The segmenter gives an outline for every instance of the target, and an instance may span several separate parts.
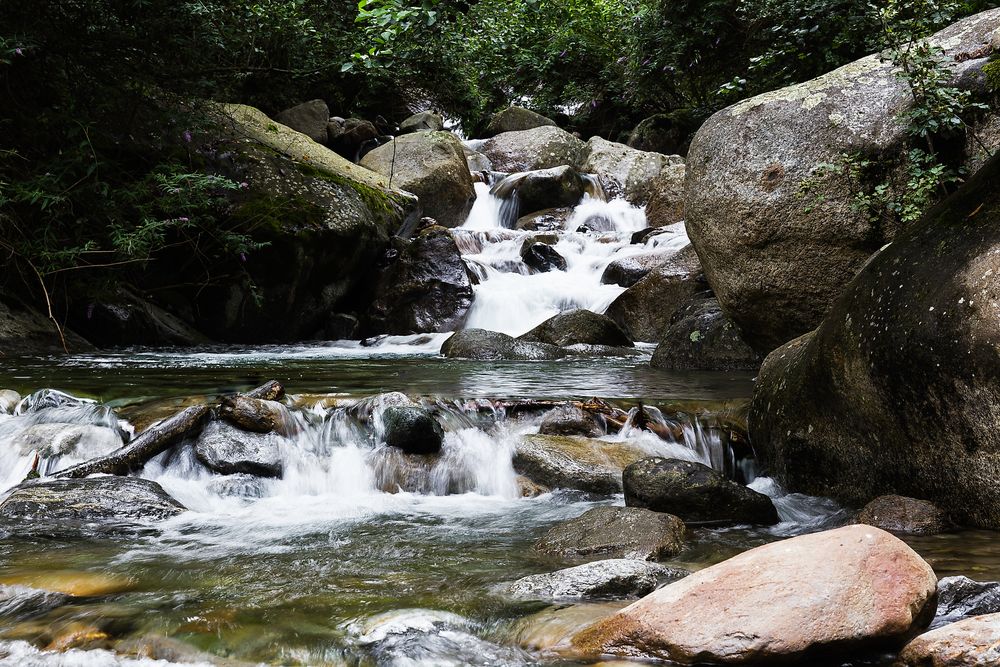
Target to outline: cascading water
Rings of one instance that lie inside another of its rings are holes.
[[[689,244],[682,222],[674,225],[640,243],[631,243],[632,234],[647,227],[644,210],[619,199],[608,201],[586,194],[565,221],[562,228],[544,233],[505,228],[505,201],[492,194],[487,183],[476,183],[477,199],[466,223],[452,232],[470,270],[479,279],[474,288],[475,297],[464,326],[520,335],[562,311],[583,307],[601,314],[626,288],[601,282],[604,272],[612,261],[651,254],[662,254],[665,258]],[[566,269],[541,272],[532,269],[522,261],[522,247],[536,238],[546,241],[565,259]]]

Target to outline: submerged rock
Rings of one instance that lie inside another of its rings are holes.
[[[498,587],[498,592],[509,597],[526,600],[609,598],[639,597],[650,593],[665,581],[678,579],[689,574],[684,571],[644,561],[631,559],[611,559],[593,562],[548,573],[528,576]]]
[[[513,458],[513,464],[516,471],[534,481],[551,488],[567,488],[601,494],[612,494],[622,492],[622,472],[628,465],[649,456],[648,450],[628,442],[602,440],[588,437],[538,434],[523,437],[516,446]]]
[[[859,513],[857,519],[858,523],[865,523],[894,533],[931,535],[947,531],[950,525],[946,514],[932,503],[917,499],[895,495],[879,496],[867,504]]]
[[[183,506],[163,491],[159,484],[149,480],[131,477],[106,476],[80,479],[43,479],[18,485],[0,505],[0,532],[19,537],[60,537],[78,538],[94,533],[128,531],[140,525],[173,517],[185,510]]]
[[[598,437],[605,434],[605,429],[595,416],[575,405],[569,404],[554,408],[546,413],[543,417],[539,427],[539,435],[571,436]]]
[[[482,360],[550,360],[564,357],[568,354],[558,346],[545,343],[528,342],[517,339],[505,334],[481,329],[467,329],[458,331],[444,342],[440,353],[446,357]]]
[[[122,445],[122,438],[117,429],[86,424],[64,423],[43,423],[30,426],[17,433],[9,442],[23,457],[34,452],[43,458],[63,456],[75,456],[79,458],[88,458],[108,453]]]
[[[907,644],[897,658],[893,667],[984,667],[1000,664],[1000,614],[990,614],[970,618],[932,630],[917,637]]]
[[[398,448],[409,454],[432,454],[440,451],[444,437],[444,432],[441,426],[429,411],[419,407],[387,407],[382,414],[385,430],[385,441],[387,445]]]
[[[68,594],[19,585],[6,585],[0,584],[0,618],[7,620],[13,619],[20,620],[42,615],[66,603],[70,598]]]
[[[462,226],[468,216],[476,196],[461,141],[449,132],[420,132],[401,136],[371,151],[361,159],[360,165],[391,179],[393,185],[418,196],[424,214],[446,227]]]
[[[779,522],[777,511],[769,497],[728,479],[721,473],[699,463],[651,456],[630,465],[623,471],[623,484],[626,506],[646,508],[675,515],[686,523],[731,524],[742,523],[772,525]]]
[[[12,390],[0,390],[0,414],[11,414],[21,400],[20,394]]]
[[[584,656],[613,655],[673,661],[686,664],[708,662],[729,664],[791,662],[818,655],[827,658],[876,645],[899,645],[924,628],[933,616],[936,578],[930,566],[898,538],[876,528],[856,525],[835,530],[801,536],[758,547],[664,587],[574,636],[572,645]]]
[[[706,274],[726,314],[744,331],[750,344],[765,353],[817,326],[834,300],[871,255],[896,237],[902,226],[891,212],[857,205],[858,199],[869,195],[880,182],[889,183],[888,197],[899,199],[909,179],[907,153],[915,145],[908,133],[906,114],[914,108],[914,97],[906,81],[883,54],[873,54],[812,80],[746,99],[715,114],[697,132],[688,155],[685,213],[688,232],[704,264]],[[929,38],[930,44],[943,48],[944,85],[972,91],[984,101],[989,95],[982,70],[991,57],[990,36],[1000,25],[1000,8],[965,18]],[[841,163],[843,154],[861,155],[879,168],[861,171],[858,179],[832,176],[823,178],[821,165]],[[957,145],[956,168],[966,158]]]
[[[563,346],[582,344],[587,345],[599,345],[621,347],[634,347],[633,343],[617,324],[607,317],[585,309],[576,309],[563,312],[550,318],[518,338],[518,341],[542,343]]]
[[[694,301],[674,314],[671,324],[662,337],[650,362],[651,366],[673,370],[756,370],[763,359],[744,340],[736,324],[724,315],[716,298],[703,298]]]
[[[491,119],[484,135],[486,137],[492,137],[502,133],[530,130],[538,127],[549,126],[556,126],[555,121],[533,111],[517,106],[511,106],[494,115]]]
[[[432,226],[411,241],[396,240],[398,255],[392,263],[382,271],[376,286],[374,299],[367,313],[366,328],[369,333],[385,333],[401,335],[449,331],[460,327],[473,300],[473,290],[467,270],[455,241],[450,232],[439,226]]]
[[[638,508],[604,506],[589,510],[579,517],[556,525],[545,534],[535,545],[535,550],[546,555],[569,559],[592,559],[596,557],[633,559],[638,560],[661,560],[677,554],[681,551],[685,524],[679,519],[671,515]]]
[[[789,490],[829,496],[856,507],[888,492],[920,498],[934,503],[959,525],[1000,528],[1000,486],[996,483],[1000,450],[1000,355],[1000,323],[994,303],[1000,284],[1000,158],[995,156],[975,177],[868,262],[836,302],[818,329],[769,354],[759,373],[748,415],[749,434],[761,463]]]
[[[580,139],[557,127],[543,126],[523,131],[510,131],[499,134],[485,142],[480,150],[491,162],[495,170],[505,173],[525,172],[556,167],[565,165],[578,170],[585,159],[586,145]]]
[[[282,473],[282,438],[274,433],[260,433],[241,430],[225,422],[217,421],[208,424],[199,437],[195,445],[195,453],[198,460],[211,470],[224,475],[243,473],[265,477],[280,477]]]

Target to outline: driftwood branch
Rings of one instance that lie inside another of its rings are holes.
[[[80,478],[99,473],[103,474],[124,475],[142,468],[144,464],[154,457],[187,438],[197,436],[212,412],[212,407],[204,405],[187,408],[153,426],[149,427],[125,446],[107,455],[87,461],[54,474],[53,478]],[[279,400],[284,394],[284,387],[278,382],[273,380],[244,394],[248,397],[266,400]]]
[[[80,478],[99,473],[118,475],[124,475],[141,468],[148,460],[165,451],[182,440],[199,432],[211,411],[210,406],[202,405],[187,408],[167,419],[145,430],[127,445],[107,455],[90,460],[56,473],[53,478]]]

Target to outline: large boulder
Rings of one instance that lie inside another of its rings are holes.
[[[661,583],[686,576],[687,572],[645,561],[630,559],[608,559],[584,564],[544,574],[530,575],[499,587],[497,592],[512,598],[524,600],[549,600],[640,597],[654,591]]]
[[[737,325],[724,314],[716,298],[699,298],[674,313],[670,325],[662,336],[650,362],[652,366],[674,370],[755,370],[761,363],[762,355],[757,353],[744,341],[743,336]]]
[[[671,256],[660,255],[659,264],[638,280],[612,302],[604,314],[618,324],[631,339],[638,341],[657,342],[664,339],[677,313],[684,307],[691,303],[697,294],[707,289],[701,267],[691,245]]]
[[[685,208],[684,201],[686,168],[685,164],[670,164],[649,185],[650,194],[645,206],[646,221],[649,226],[657,228],[674,224],[683,221],[685,216]]]
[[[282,473],[282,447],[283,439],[275,433],[264,433],[245,431],[235,427],[226,422],[216,421],[206,426],[195,444],[195,452],[197,459],[212,471],[225,475],[244,473],[264,477],[280,477]]]
[[[607,317],[585,309],[576,309],[563,312],[550,318],[517,339],[524,342],[547,343],[560,346],[579,345],[597,345],[623,347],[633,347],[634,343],[618,325]]]
[[[376,270],[390,237],[417,205],[412,196],[390,188],[385,177],[353,164],[298,132],[273,121],[254,108],[238,105],[218,106],[219,125],[204,137],[203,157],[245,186],[235,194],[233,222],[252,231],[253,240],[265,245],[214,269],[219,278],[204,286],[198,281],[184,292],[192,305],[194,326],[217,341],[284,341],[308,339],[324,328],[329,313],[355,311],[370,298]],[[170,273],[175,267],[164,265],[162,279],[185,285],[192,283],[190,252],[176,258],[176,276]]]
[[[436,220],[440,224],[450,228],[464,224],[476,197],[472,177],[469,171],[461,141],[449,132],[419,132],[398,137],[368,153],[359,161],[362,166],[390,178],[393,185],[417,196],[423,209],[423,214]]]
[[[375,297],[367,313],[366,330],[369,335],[383,333],[404,335],[409,334],[450,331],[459,327],[472,303],[473,291],[466,267],[451,232],[439,226],[432,226],[411,241],[395,239],[395,257],[382,272],[376,286]]]
[[[1000,162],[998,155],[961,189],[874,257],[848,286],[817,330],[771,352],[758,375],[747,423],[760,462],[790,490],[827,495],[857,507],[887,492],[932,501],[960,525],[1000,528],[1000,523],[1000,404],[1000,354],[1000,326],[995,303],[1000,282]]]
[[[854,526],[792,538],[753,549],[660,589],[572,637],[573,645],[585,656],[612,654],[682,663],[767,664],[786,661],[809,665],[809,657],[829,658],[844,652],[880,645],[900,645],[927,625],[933,615],[936,581],[932,568],[898,538],[870,526]]]
[[[675,515],[688,524],[702,523],[711,525],[746,524],[772,525],[780,521],[775,506],[769,497],[727,478],[721,473],[701,463],[656,457],[649,457],[631,464],[623,471],[623,484],[626,506],[646,508]]]
[[[108,294],[101,294],[99,298],[84,299],[74,303],[70,315],[71,327],[92,342],[102,347],[110,347],[134,345],[167,346],[190,346],[209,343],[209,339],[181,318],[127,288],[119,288]]]
[[[627,145],[642,151],[651,151],[669,155],[673,154],[686,155],[690,144],[691,136],[698,127],[699,121],[695,114],[686,109],[680,109],[666,114],[655,114],[643,120],[633,129],[628,138]]]
[[[327,126],[328,144],[331,149],[341,156],[352,162],[358,162],[365,153],[387,138],[380,138],[380,132],[372,122],[364,119],[354,118],[340,119],[331,119]]]
[[[558,524],[548,531],[535,545],[535,550],[541,554],[568,559],[620,558],[642,560],[661,560],[678,554],[682,548],[685,525],[677,517],[644,509],[609,506],[603,506],[589,510],[577,518]]]
[[[688,231],[723,309],[741,328],[757,351],[766,352],[817,326],[831,304],[872,253],[897,236],[902,225],[888,215],[875,215],[858,204],[858,192],[871,193],[879,182],[891,183],[890,196],[897,196],[908,181],[906,160],[911,144],[904,116],[913,106],[913,94],[894,66],[876,53],[810,81],[747,99],[715,114],[700,128],[689,150],[685,208]],[[982,67],[989,61],[991,33],[1000,27],[1000,9],[993,9],[961,20],[930,38],[931,43],[943,49],[947,85],[986,93]],[[820,165],[835,164],[846,154],[860,155],[879,166],[856,183],[850,178],[822,177]]]
[[[324,100],[316,99],[294,106],[279,113],[274,117],[277,122],[305,135],[314,141],[320,143],[327,143],[327,126],[330,119],[330,111]]]
[[[128,531],[149,523],[170,518],[183,512],[185,508],[163,491],[159,484],[152,481],[133,477],[103,476],[80,479],[44,479],[24,483],[14,489],[0,505],[0,532],[19,537],[41,537],[74,538],[97,533]]]
[[[614,198],[623,198],[637,206],[646,205],[653,193],[653,183],[665,172],[676,174],[679,167],[680,179],[674,179],[683,183],[684,161],[680,156],[640,151],[625,145],[609,141],[596,136],[590,139],[586,145],[586,158],[582,166],[583,172],[597,175],[609,199]]]
[[[399,134],[405,134],[423,131],[441,131],[445,130],[443,117],[439,114],[429,111],[424,111],[412,115],[400,123],[399,128]]]
[[[524,436],[515,447],[513,462],[515,471],[537,483],[550,488],[566,488],[602,494],[612,494],[622,492],[622,473],[627,466],[650,455],[649,450],[627,441],[612,441],[580,436],[535,434]]]
[[[495,184],[490,190],[491,194],[502,199],[517,199],[516,215],[512,213],[510,217],[514,219],[521,216],[555,207],[573,207],[580,201],[585,192],[585,184],[579,173],[570,167],[564,165],[556,167],[512,174]]]
[[[431,413],[422,408],[414,406],[394,406],[386,408],[382,414],[385,432],[385,441],[387,445],[398,448],[409,454],[433,454],[440,452],[444,437],[444,432],[441,426]]]
[[[455,333],[442,344],[441,353],[444,357],[483,360],[503,360],[526,361],[559,359],[566,356],[567,352],[558,346],[553,344],[521,341],[506,334],[480,329],[465,329]]]
[[[494,115],[491,119],[484,135],[486,137],[492,137],[507,132],[524,131],[546,126],[556,126],[555,121],[523,107],[511,106]]]
[[[894,533],[931,535],[948,531],[949,521],[947,515],[934,504],[923,500],[890,494],[876,498],[867,504],[859,513],[857,519],[858,523],[866,523]]]
[[[1000,613],[972,617],[931,631],[918,636],[906,645],[897,658],[894,667],[983,667],[1000,664]]]
[[[505,132],[485,141],[480,150],[492,163],[494,170],[505,173],[523,172],[550,168],[565,165],[579,170],[583,163],[586,153],[586,144],[578,138],[558,127],[544,126],[528,130]]]
[[[12,300],[0,298],[0,347],[6,356],[51,354],[62,353],[67,349],[72,352],[83,352],[93,350],[94,346],[79,335],[64,328],[60,329],[49,319],[39,311]],[[64,339],[66,346],[64,350],[63,343]]]

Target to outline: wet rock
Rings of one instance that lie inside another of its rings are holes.
[[[528,498],[533,498],[550,492],[551,489],[543,485],[537,483],[527,477],[518,474],[516,481],[519,497]]]
[[[557,407],[549,411],[543,416],[539,429],[539,434],[546,435],[598,437],[605,434],[605,429],[596,417],[579,407],[570,404]]]
[[[282,438],[274,433],[258,433],[241,430],[225,422],[215,421],[207,425],[199,437],[195,445],[195,454],[199,461],[214,472],[225,475],[243,473],[265,477],[280,477],[282,473]]]
[[[327,141],[330,148],[338,154],[352,162],[358,162],[364,154],[373,149],[379,144],[381,134],[374,124],[367,120],[354,118],[346,119],[331,119],[327,126]]]
[[[525,172],[561,166],[565,165],[578,170],[584,161],[586,152],[586,144],[571,134],[557,127],[544,126],[528,130],[504,132],[486,141],[480,150],[491,162],[495,170],[505,173]]]
[[[906,114],[913,108],[914,98],[907,83],[883,54],[873,54],[815,79],[741,101],[709,118],[695,136],[689,153],[685,208],[688,232],[704,264],[706,274],[726,314],[744,331],[751,346],[765,353],[817,326],[843,289],[872,254],[897,237],[903,225],[882,211],[874,215],[858,202],[859,193],[869,194],[882,181],[890,184],[888,196],[897,198],[908,180],[906,154],[915,145],[907,133]],[[961,20],[928,39],[930,43],[943,49],[942,61],[947,63],[944,85],[972,91],[981,99],[988,95],[981,70],[989,60],[988,37],[1000,24],[1000,10],[994,9]],[[862,174],[859,181],[847,178],[816,178],[822,164],[837,164],[843,154],[861,155],[880,167],[872,175]],[[806,183],[814,183],[807,196],[802,195]],[[965,156],[957,155],[955,167]]]
[[[619,558],[642,560],[661,560],[680,553],[684,532],[684,523],[677,517],[644,509],[604,506],[589,510],[579,517],[556,525],[535,544],[535,550],[546,555],[570,559],[590,559],[594,557]]]
[[[547,320],[517,339],[524,342],[548,343],[553,345],[564,346],[580,344],[632,347],[634,344],[616,323],[604,316],[585,309],[577,309],[563,312]]]
[[[976,581],[964,576],[953,576],[940,579],[938,583],[938,604],[933,625],[938,626],[957,621],[968,617],[989,614],[1000,613],[1000,582],[993,581],[985,582]]]
[[[81,479],[44,479],[19,485],[0,505],[0,533],[27,538],[39,537],[78,538],[97,533],[130,531],[140,525],[173,517],[184,511],[184,507],[164,492],[158,483],[139,478],[107,476]]]
[[[645,209],[647,224],[655,228],[659,228],[674,224],[684,220],[685,214],[684,202],[685,188],[686,166],[682,164],[671,164],[663,170],[659,176],[651,182],[649,186],[650,193]]]
[[[241,395],[224,398],[219,411],[220,416],[226,421],[240,429],[258,433],[269,433],[275,430],[286,435],[290,430],[290,416],[286,408],[280,403],[276,401],[256,399]]]
[[[548,435],[539,434],[522,437],[515,449],[513,464],[516,471],[536,482],[552,488],[566,488],[602,494],[620,493],[622,489],[622,472],[628,465],[649,456],[649,451],[630,442],[610,441],[578,436]]]
[[[213,665],[219,667],[250,667],[254,664],[219,656],[201,651],[183,641],[160,635],[151,634],[118,642],[114,648],[116,654],[142,659],[164,661],[181,664]]]
[[[345,313],[333,313],[328,316],[322,331],[322,337],[329,340],[354,340],[358,338],[360,329],[360,322],[358,318],[353,315]]]
[[[260,476],[243,473],[236,473],[216,478],[209,482],[207,489],[216,495],[251,499],[264,497],[266,488],[264,480]]]
[[[467,329],[458,331],[444,342],[440,353],[446,357],[482,360],[550,360],[564,357],[568,354],[558,346],[545,343],[528,342],[516,339],[506,334],[479,329]]]
[[[611,615],[627,605],[627,601],[603,601],[572,604],[551,605],[540,611],[520,619],[513,624],[512,635],[517,644],[531,651],[539,652],[558,651],[568,645],[571,638],[581,629]]]
[[[644,561],[629,559],[610,559],[593,562],[548,573],[528,576],[497,588],[500,594],[518,599],[529,600],[615,598],[640,597],[653,591],[663,582],[687,576],[688,572]]]
[[[936,578],[930,566],[898,538],[876,528],[856,525],[835,530],[801,536],[758,547],[664,587],[574,636],[573,645],[583,656],[616,655],[690,663],[762,664],[792,662],[812,656],[827,658],[876,645],[900,645],[926,626],[933,614]]]
[[[274,117],[276,121],[307,136],[317,143],[327,143],[327,127],[330,117],[330,112],[326,103],[322,100],[316,99],[294,106],[279,113]]]
[[[551,245],[544,243],[533,243],[530,238],[522,247],[521,254],[522,261],[528,266],[540,272],[546,272],[554,270],[565,271],[567,267],[566,259]]]
[[[589,173],[597,175],[609,199],[623,198],[633,205],[642,206],[648,202],[653,192],[653,184],[664,172],[669,171],[673,182],[683,183],[684,161],[680,156],[641,151],[622,144],[616,143],[594,136],[586,143],[586,158],[581,169],[585,173]]]
[[[412,115],[400,123],[399,128],[399,134],[405,134],[423,131],[441,131],[445,130],[444,121],[441,115],[430,111],[424,111],[416,114]]]
[[[567,220],[571,217],[573,210],[569,207],[563,207],[561,208],[549,208],[533,213],[521,216],[515,225],[515,229],[525,231],[559,231],[563,229]]]
[[[448,331],[458,329],[473,301],[473,290],[466,268],[454,239],[449,231],[437,225],[426,230],[411,242],[397,240],[398,256],[382,273],[376,286],[375,297],[366,316],[366,329],[368,333],[410,334]]]
[[[511,106],[496,114],[492,117],[485,133],[484,137],[492,137],[502,133],[509,132],[523,131],[545,126],[556,126],[555,121],[530,110],[521,107]]]
[[[34,309],[5,298],[0,298],[0,347],[6,356],[58,354],[65,352],[58,331],[49,318]],[[64,329],[63,333],[68,349],[72,352],[84,352],[93,350],[94,346],[79,335]]]
[[[518,215],[522,215],[552,208],[573,207],[581,200],[585,191],[584,180],[571,166],[561,166],[513,174],[495,184],[489,192],[500,199],[516,198]]]
[[[621,280],[617,284],[629,287],[610,304],[604,315],[617,322],[630,338],[637,341],[658,342],[665,337],[676,315],[708,287],[693,247],[689,245],[677,253],[667,256],[660,254],[658,264],[639,278],[635,283],[629,286]],[[606,279],[613,263],[606,271],[602,282]]]
[[[749,433],[760,460],[788,490],[829,495],[849,505],[860,506],[888,492],[925,499],[943,509],[957,525],[1000,528],[1000,487],[995,483],[1000,449],[1000,396],[995,378],[1000,377],[1000,325],[993,302],[1000,285],[1000,160],[994,158],[957,192],[874,257],[846,288],[818,329],[771,353],[760,370],[748,416]]]
[[[983,667],[1000,664],[1000,614],[989,614],[966,619],[925,633],[911,641],[902,649],[893,667]]]
[[[55,628],[51,635],[51,639],[44,648],[45,651],[61,653],[74,649],[81,651],[85,651],[97,649],[108,649],[111,645],[111,636],[98,625],[77,621],[71,621]]]
[[[950,525],[947,515],[932,503],[917,499],[895,495],[879,496],[867,504],[858,514],[857,522],[875,526],[893,533],[930,535],[948,531]]]
[[[675,515],[688,524],[706,523],[713,525],[738,524],[753,524],[772,525],[779,522],[777,511],[769,497],[728,479],[722,474],[700,463],[655,457],[649,457],[630,465],[622,472],[626,506],[646,508]]]
[[[371,151],[361,159],[360,164],[388,178],[391,174],[393,185],[418,196],[424,215],[433,218],[446,227],[457,227],[465,222],[476,196],[461,141],[450,132],[422,132],[400,136],[390,142]]]
[[[417,407],[390,407],[385,409],[382,415],[385,429],[385,441],[387,445],[398,448],[409,454],[432,454],[440,451],[444,436],[444,432],[440,424],[427,410]]]
[[[0,585],[0,616],[6,620],[12,619],[21,620],[42,615],[64,604],[69,600],[69,596],[63,593],[39,589],[21,585]]]
[[[422,494],[434,494],[439,490],[444,494],[450,493],[448,488],[439,489],[434,476],[434,470],[442,458],[436,454],[426,455],[411,455],[396,447],[386,446],[374,448],[367,458],[371,468],[376,488],[385,493],[395,493],[402,492]]]
[[[181,318],[128,289],[122,288],[93,300],[86,299],[74,304],[70,312],[69,320],[72,327],[91,342],[102,347],[141,345],[158,346],[191,346],[211,343],[208,337],[201,333]]]
[[[348,408],[348,412],[354,417],[363,422],[369,422],[374,416],[379,415],[388,407],[405,406],[415,406],[416,404],[406,395],[400,392],[386,392],[361,399]]]
[[[21,400],[20,394],[12,390],[0,390],[0,414],[11,414]]]
[[[517,649],[491,643],[472,634],[472,623],[458,615],[440,611],[419,609],[403,609],[380,614],[356,625],[353,629],[359,634],[358,642],[369,651],[377,664],[401,665],[405,664],[482,667],[492,667],[496,665],[509,665],[516,667],[532,663],[528,655]]]
[[[762,359],[743,339],[741,332],[734,322],[724,315],[716,299],[704,298],[696,300],[675,313],[668,329],[661,339],[650,362],[651,366],[675,370],[754,370],[759,367]]]
[[[78,458],[88,458],[108,453],[122,446],[121,434],[115,429],[87,424],[61,423],[42,423],[30,426],[22,430],[12,438],[10,443],[23,457],[35,452],[43,458],[66,456],[74,456]]]

